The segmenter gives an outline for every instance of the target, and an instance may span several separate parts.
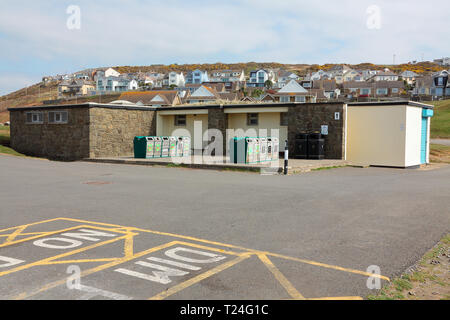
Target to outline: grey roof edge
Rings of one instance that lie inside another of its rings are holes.
[[[93,108],[125,109],[130,110],[155,111],[180,110],[210,109],[231,108],[253,108],[276,107],[284,107],[289,106],[298,107],[306,105],[321,105],[325,104],[330,105],[343,105],[347,103],[343,102],[332,102],[310,103],[302,103],[288,102],[284,103],[278,102],[272,103],[229,104],[218,104],[190,106],[188,105],[182,105],[170,107],[135,106],[119,105],[112,104],[90,103],[76,104],[36,106],[8,108],[8,111],[40,110],[55,109]]]
[[[151,111],[155,111],[160,108],[149,106],[141,106],[125,105],[121,105],[106,103],[94,103],[90,102],[90,103],[75,104],[55,105],[42,105],[38,106],[22,107],[8,108],[7,110],[11,112],[18,111],[34,110],[61,109],[89,108],[98,108],[119,109],[132,110]]]
[[[349,103],[346,105],[351,106],[372,106],[383,105],[387,106],[392,105],[406,105],[424,108],[429,109],[434,109],[434,106],[418,102],[407,100],[400,100],[396,101],[392,101],[372,102],[355,102]]]

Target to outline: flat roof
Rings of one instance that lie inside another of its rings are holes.
[[[253,108],[276,107],[280,107],[293,106],[298,107],[306,105],[342,105],[346,104],[349,106],[384,106],[407,105],[429,109],[433,109],[435,106],[422,103],[407,100],[399,101],[365,102],[355,102],[351,103],[337,102],[302,103],[288,102],[284,103],[278,102],[258,103],[238,104],[210,104],[190,106],[191,105],[184,105],[165,107],[161,107],[129,105],[122,105],[107,103],[97,103],[91,102],[79,104],[48,105],[8,108],[7,111],[41,110],[42,109],[54,109],[91,108],[98,108],[121,109],[130,110],[153,111],[182,110],[199,110],[210,109],[233,108]]]
[[[90,103],[74,104],[52,105],[41,105],[37,106],[21,107],[9,108],[6,110],[11,111],[36,110],[59,109],[64,109],[85,108],[100,108],[117,109],[134,110],[151,111],[155,111],[157,108],[150,106],[125,105],[118,104],[102,103],[98,103],[88,102]]]
[[[406,105],[424,108],[429,109],[434,109],[434,106],[418,102],[406,100],[399,100],[397,101],[392,101],[372,102],[360,102],[348,103],[348,106],[383,106],[402,105]]]
[[[162,107],[126,105],[122,105],[107,103],[101,103],[87,102],[89,103],[54,105],[44,105],[24,107],[7,108],[8,111],[21,111],[26,110],[49,109],[58,109],[65,108],[63,109],[78,108],[104,108],[117,109],[140,110],[154,111],[179,110],[211,109],[230,108],[253,108],[278,107],[312,105],[344,105],[344,102],[329,102],[311,103],[289,102],[284,103],[280,102],[255,103],[235,104],[216,104],[194,105],[195,106],[187,105],[179,105],[167,107]]]

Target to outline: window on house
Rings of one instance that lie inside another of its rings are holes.
[[[286,112],[282,113],[280,113],[280,126],[288,126],[288,113]]]
[[[48,114],[49,119],[49,123],[58,124],[67,124],[68,122],[68,112],[66,111],[50,111]]]
[[[305,103],[306,99],[305,101],[305,96],[296,96],[295,98],[295,102]]]
[[[42,124],[43,122],[43,113],[41,112],[27,112],[26,115],[26,123],[31,124]]]
[[[362,88],[361,90],[361,94],[364,95],[369,95],[371,93],[371,89],[366,88]]]
[[[388,89],[386,88],[378,88],[377,91],[377,95],[387,95],[388,93]]]
[[[398,93],[399,91],[399,89],[397,88],[392,88],[392,93]]]
[[[280,102],[290,102],[290,96],[281,96],[280,98]]]
[[[247,114],[247,125],[250,126],[256,126],[258,125],[259,115],[258,113],[251,113]]]
[[[186,115],[175,115],[175,126],[186,126]]]

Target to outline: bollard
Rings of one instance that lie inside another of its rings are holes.
[[[288,159],[289,155],[288,140],[285,141],[285,145],[284,162],[284,175],[287,175],[288,173]]]

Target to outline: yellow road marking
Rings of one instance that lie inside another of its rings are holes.
[[[126,238],[127,236],[125,235],[120,237],[101,242],[85,247],[81,248],[68,252],[62,254],[47,258],[28,264],[11,269],[6,271],[0,272],[0,277],[9,274],[19,271],[31,268],[31,267],[50,264],[52,262],[57,259],[69,256],[89,250],[97,247],[106,245]]]
[[[19,226],[12,227],[0,230],[0,233],[6,231],[12,230],[23,226],[28,227],[34,225],[46,223],[60,220],[64,220],[66,218],[53,218],[55,219],[50,219],[37,222],[32,223]]]
[[[336,270],[351,273],[362,275],[369,277],[373,277],[382,279],[390,282],[390,278],[385,276],[370,273],[363,271],[322,263],[278,254],[257,250],[247,248],[239,246],[206,240],[193,237],[169,233],[143,229],[139,228],[132,228],[131,226],[130,230],[149,233],[189,240],[224,247],[232,248],[245,251],[250,252],[254,254],[261,254],[280,258],[299,262],[312,265]],[[65,220],[84,223],[90,223],[102,225],[110,226],[118,228],[127,228],[127,227],[116,225],[115,224],[101,223],[77,219],[69,218],[60,218]]]
[[[118,265],[129,261],[143,256],[175,245],[178,242],[173,241],[138,253],[130,257],[126,257],[120,258],[115,261],[102,265],[93,268],[82,272],[80,276],[81,278],[89,275]],[[59,280],[46,285],[39,289],[30,293],[25,292],[13,298],[15,300],[19,300],[28,298],[37,294],[51,289],[58,286],[66,283],[67,279],[65,278],[60,280]]]
[[[57,218],[43,221],[30,224],[25,226],[40,224],[57,220],[61,220],[107,226],[111,228],[103,228],[106,230],[116,232],[129,232],[133,231],[138,232],[142,232],[178,238],[204,243],[217,246],[231,248],[240,250],[260,256],[271,256],[293,261],[336,270],[351,273],[357,274],[369,277],[375,277],[389,281],[391,280],[388,277],[374,274],[363,271],[317,262],[273,253],[250,249],[243,247],[212,241],[186,236],[164,232],[161,232],[131,227],[126,227],[113,224],[96,222],[70,218]],[[128,236],[125,240],[124,255],[129,257],[133,256],[133,236]],[[200,245],[189,243],[178,242],[178,243],[205,249],[210,250],[213,248],[205,247]],[[236,255],[237,253],[215,248],[215,251]],[[12,230],[19,227],[5,229],[0,231]],[[31,238],[22,240],[25,241],[30,240]],[[48,235],[50,233],[44,233],[44,235]],[[89,228],[93,226],[85,226]],[[115,229],[111,229],[112,226]]]
[[[67,264],[69,264],[86,263],[93,262],[104,262],[115,261],[121,258],[116,258],[118,257],[114,258],[106,258],[90,259],[86,259],[70,260],[54,261],[46,263],[45,265]]]
[[[39,235],[46,234],[49,232],[31,232],[23,233],[24,232],[20,233],[20,236],[31,235]],[[0,235],[0,237],[8,237],[12,235],[13,234],[3,234],[5,235]]]
[[[125,238],[124,251],[124,255],[125,257],[129,257],[133,256],[134,246],[134,235],[128,235],[126,239]]]
[[[390,280],[388,277],[367,272],[353,269],[345,268],[333,265],[326,264],[318,262],[291,257],[273,253],[267,252],[265,254],[283,259],[290,260],[298,262],[317,266],[326,268],[333,269],[350,273],[358,274],[363,275],[369,277],[373,277],[382,279],[386,280],[390,282]]]
[[[187,288],[203,280],[223,271],[249,258],[253,254],[249,253],[243,253],[235,259],[223,264],[216,267],[206,272],[188,280],[177,285],[148,299],[149,300],[162,300]]]
[[[297,300],[305,300],[305,298],[289,281],[279,270],[266,255],[260,254],[258,254],[258,258],[262,261],[269,270],[275,277],[278,281],[285,289],[291,297]]]
[[[329,297],[315,298],[311,298],[307,300],[363,300],[363,298],[359,296],[349,296],[347,297]]]
[[[213,251],[225,254],[232,255],[240,256],[243,253],[239,253],[225,250],[211,247],[209,247],[197,244],[180,241],[177,241],[178,244],[197,248],[206,250]]]
[[[0,244],[0,248],[13,245],[16,244],[32,240],[47,236],[65,232],[68,231],[74,230],[75,229],[84,228],[88,227],[85,225],[80,225],[82,226],[77,226],[64,229],[61,229],[56,231],[48,232],[38,235],[27,238],[14,241],[8,243],[4,243]]]
[[[7,244],[12,242],[19,234],[27,228],[27,226],[22,226],[18,228],[13,232],[13,233],[9,235],[3,244]]]

